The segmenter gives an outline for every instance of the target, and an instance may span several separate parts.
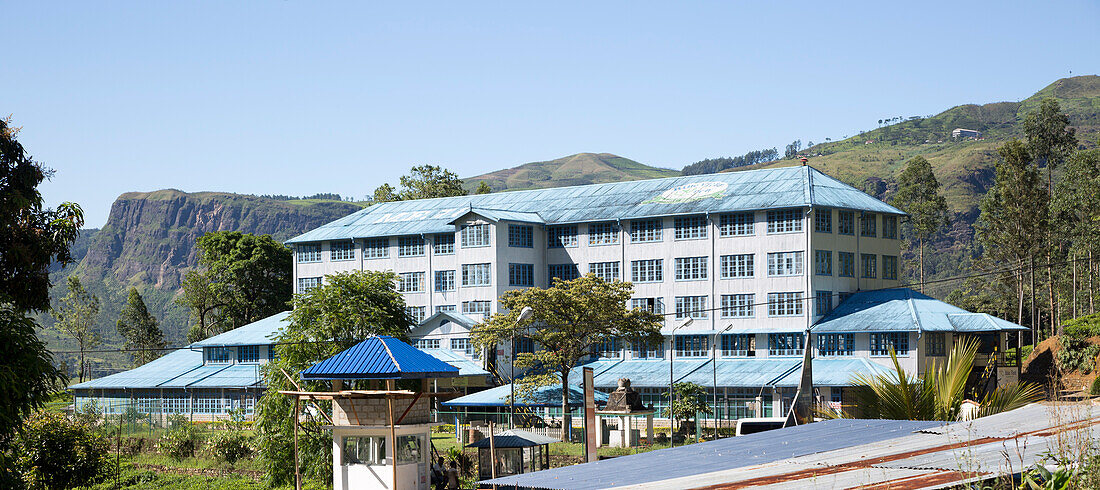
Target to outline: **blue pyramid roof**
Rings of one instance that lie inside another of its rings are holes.
[[[392,336],[376,336],[367,339],[352,347],[315,364],[300,373],[305,380],[397,379],[416,379],[459,376],[458,369]]]

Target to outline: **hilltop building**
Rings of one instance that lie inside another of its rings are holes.
[[[981,133],[980,131],[961,128],[957,128],[952,131],[952,137],[956,139],[963,138],[975,138],[973,139],[981,138]]]

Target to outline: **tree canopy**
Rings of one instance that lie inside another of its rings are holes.
[[[58,328],[77,342],[79,353],[78,378],[82,383],[87,373],[87,367],[85,363],[85,352],[101,344],[101,334],[95,330],[100,309],[100,301],[95,295],[87,291],[77,276],[73,275],[67,278],[68,293],[60,299],[58,306],[50,312],[56,319]]]
[[[188,341],[196,341],[255,321],[286,310],[291,298],[292,253],[289,248],[276,241],[269,235],[255,235],[232,231],[209,232],[197,240],[200,256],[199,263],[203,270],[189,273],[183,281],[183,292],[176,301],[189,309],[196,323],[188,334]]]
[[[348,348],[373,335],[391,335],[405,340],[413,322],[406,312],[403,297],[396,289],[396,277],[392,272],[352,271],[326,276],[324,284],[294,298],[288,324],[279,334],[275,348],[276,358],[262,368],[267,389],[259,401],[256,422],[261,459],[270,484],[279,485],[294,482],[293,439],[293,400],[277,391],[284,390],[323,388],[320,382],[302,382],[298,373],[313,364]],[[300,454],[303,473],[312,479],[327,480],[331,479],[332,449],[331,435],[321,429],[324,421],[313,419],[303,425]],[[320,408],[328,411],[327,403]]]
[[[157,319],[149,312],[142,297],[135,287],[131,287],[128,293],[127,303],[123,308],[116,323],[116,327],[119,333],[125,340],[125,348],[129,350],[135,366],[142,365],[161,356],[162,350],[166,345],[162,331],[159,327]]]
[[[528,374],[516,381],[520,392],[536,386],[544,386],[559,382],[562,387],[563,429],[569,426],[569,372],[604,342],[626,341],[638,346],[651,347],[664,341],[660,332],[663,316],[639,309],[628,310],[626,306],[633,293],[633,284],[607,281],[591,274],[568,281],[556,279],[550,288],[531,288],[506,291],[500,298],[501,311],[473,328],[472,337],[478,346],[492,346],[508,343],[515,338],[528,338],[539,347],[534,353],[520,353],[513,362],[517,367],[528,370]],[[530,317],[522,321],[518,320],[520,312],[528,306],[532,311]]]
[[[374,202],[383,202],[459,196],[468,194],[462,186],[463,182],[454,172],[439,166],[429,165],[412,166],[409,174],[400,177],[401,190],[397,190],[388,183],[381,184],[374,192]]]
[[[910,215],[906,230],[911,239],[915,239],[918,252],[920,287],[923,293],[925,278],[924,256],[926,241],[950,223],[949,212],[946,200],[940,192],[940,185],[929,162],[921,156],[916,156],[908,161],[905,169],[898,179],[898,189],[893,198],[893,204]]]

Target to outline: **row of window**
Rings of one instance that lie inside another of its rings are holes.
[[[236,362],[241,363],[258,363],[260,360],[260,345],[246,345],[248,346],[228,347],[210,347],[204,349],[204,355],[206,363],[227,363],[231,361],[232,355],[234,348],[236,352]]]
[[[462,248],[477,248],[491,245],[490,228],[488,224],[464,225],[459,233]],[[413,257],[424,256],[426,252],[426,241],[421,235],[397,237],[397,249],[398,257]],[[376,259],[389,257],[389,237],[363,239],[363,259]],[[330,260],[334,261],[355,260],[355,246],[352,240],[330,241]],[[321,244],[301,244],[296,247],[297,263],[321,262]],[[433,255],[449,255],[455,252],[455,234],[436,234],[433,238]],[[531,231],[528,225],[526,237],[527,243],[531,243]],[[510,242],[514,239],[510,235]],[[518,241],[523,237],[517,237]]]
[[[815,250],[815,275],[833,276],[833,252],[826,250]],[[837,252],[837,276],[842,277],[855,277],[855,254],[851,252]],[[879,256],[875,254],[860,254],[861,277],[873,279],[878,277],[879,261]],[[882,255],[881,260],[882,279],[891,280],[898,280],[898,256]]]
[[[838,234],[855,235],[855,211],[837,210],[837,224],[836,229]],[[863,213],[860,217],[860,236],[867,237],[878,237],[878,216],[873,213]],[[815,214],[815,231],[821,233],[833,233],[832,209],[816,209]],[[898,239],[898,222],[896,216],[882,216],[882,238]]]
[[[871,356],[887,356],[891,347],[899,355],[904,356],[909,354],[909,337],[907,332],[876,332],[870,334]],[[722,334],[718,346],[722,357],[755,357],[757,334]],[[804,352],[804,335],[800,333],[770,333],[768,337],[768,356],[801,356]],[[834,333],[832,334],[817,334],[818,354],[822,356],[854,356],[854,334]],[[674,342],[674,356],[679,357],[710,357],[712,335],[676,335]],[[594,348],[593,353],[605,358],[618,358],[622,356],[619,340],[613,339],[604,342]],[[653,348],[635,347],[632,354],[635,359],[664,358],[664,346]],[[933,345],[929,344],[929,355],[943,355],[932,353]],[[938,338],[942,340],[942,333]]]
[[[476,357],[473,346],[469,338],[449,338],[450,351],[461,353],[470,357]],[[435,338],[429,339],[419,339],[414,342],[414,346],[419,349],[440,349],[441,343],[441,339]]]

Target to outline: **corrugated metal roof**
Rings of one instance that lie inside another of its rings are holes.
[[[491,406],[498,407],[509,406],[508,399],[511,394],[511,384],[492,388],[467,395],[442,403],[442,405],[450,407],[486,407]],[[560,384],[556,384],[537,388],[526,398],[517,393],[515,406],[543,407],[560,407],[562,392]],[[584,402],[584,396],[582,388],[578,385],[571,385],[569,388],[570,406],[582,406]],[[597,390],[594,394],[597,404],[606,404],[609,395]]]
[[[708,387],[713,386],[716,373],[719,386],[728,387],[757,388],[768,386],[789,387],[797,386],[801,373],[802,357],[773,357],[769,358],[718,358],[713,369],[709,358],[675,359],[672,374],[676,382],[692,382]],[[601,361],[584,365],[594,367],[594,384],[597,389],[615,389],[619,378],[629,378],[634,387],[668,387],[670,374],[668,359],[649,360]],[[813,363],[814,384],[820,386],[852,386],[853,374],[871,374],[885,372],[886,368],[862,358],[814,358]],[[580,368],[575,368],[570,375],[571,380],[581,380]]]
[[[837,332],[925,331],[975,331],[1026,330],[1025,327],[982,313],[972,313],[907,288],[887,289],[857,292],[843,302],[814,325],[811,329],[814,333]]]
[[[199,368],[203,366],[203,356],[201,351],[194,351],[187,349],[180,349],[168,353],[163,356],[136,368],[100,378],[71,385],[69,389],[123,389],[154,388],[186,373]]]
[[[840,419],[822,422],[626,456],[605,460],[488,480],[484,483],[515,486],[523,488],[584,490],[639,485],[650,486],[666,480],[691,477],[713,472],[769,464],[789,458],[813,454],[900,437],[918,430],[941,426],[942,422],[932,422]]]
[[[367,339],[329,358],[315,364],[301,372],[303,379],[315,380],[326,379],[417,379],[459,376],[459,369],[444,362],[391,336],[376,336]]]
[[[248,345],[265,345],[274,343],[275,338],[286,325],[290,312],[285,311],[209,338],[191,344],[192,347],[231,346]]]
[[[467,445],[466,447],[479,448],[489,448],[491,444],[497,448],[520,448],[536,446],[553,443],[561,442],[560,440],[526,431],[519,429],[511,429],[502,432],[499,434],[490,438],[484,438],[476,442]]]
[[[454,232],[453,220],[474,209],[480,209],[504,219],[511,219],[500,213],[509,212],[520,221],[531,222],[537,217],[547,223],[566,223],[679,215],[816,206],[852,209],[899,215],[903,212],[810,167],[803,166],[612,183],[397,202],[379,203],[288,240],[287,244],[341,239]]]
[[[812,362],[813,386],[853,386],[853,378],[855,374],[871,375],[889,372],[887,368],[863,358],[813,358]],[[802,362],[798,361],[797,368],[772,381],[770,385],[780,387],[797,387],[800,383]]]
[[[791,372],[799,372],[802,363],[801,358],[770,358],[766,359],[718,359],[713,370],[709,361],[689,375],[680,378],[677,382],[692,382],[709,387],[714,384],[714,376],[717,375],[718,386],[755,388],[775,385],[776,381],[785,377]],[[665,385],[668,385],[666,376]]]
[[[485,370],[476,362],[467,358],[463,355],[447,349],[422,349],[423,351],[444,362],[459,369],[459,376],[486,376],[490,374]]]

